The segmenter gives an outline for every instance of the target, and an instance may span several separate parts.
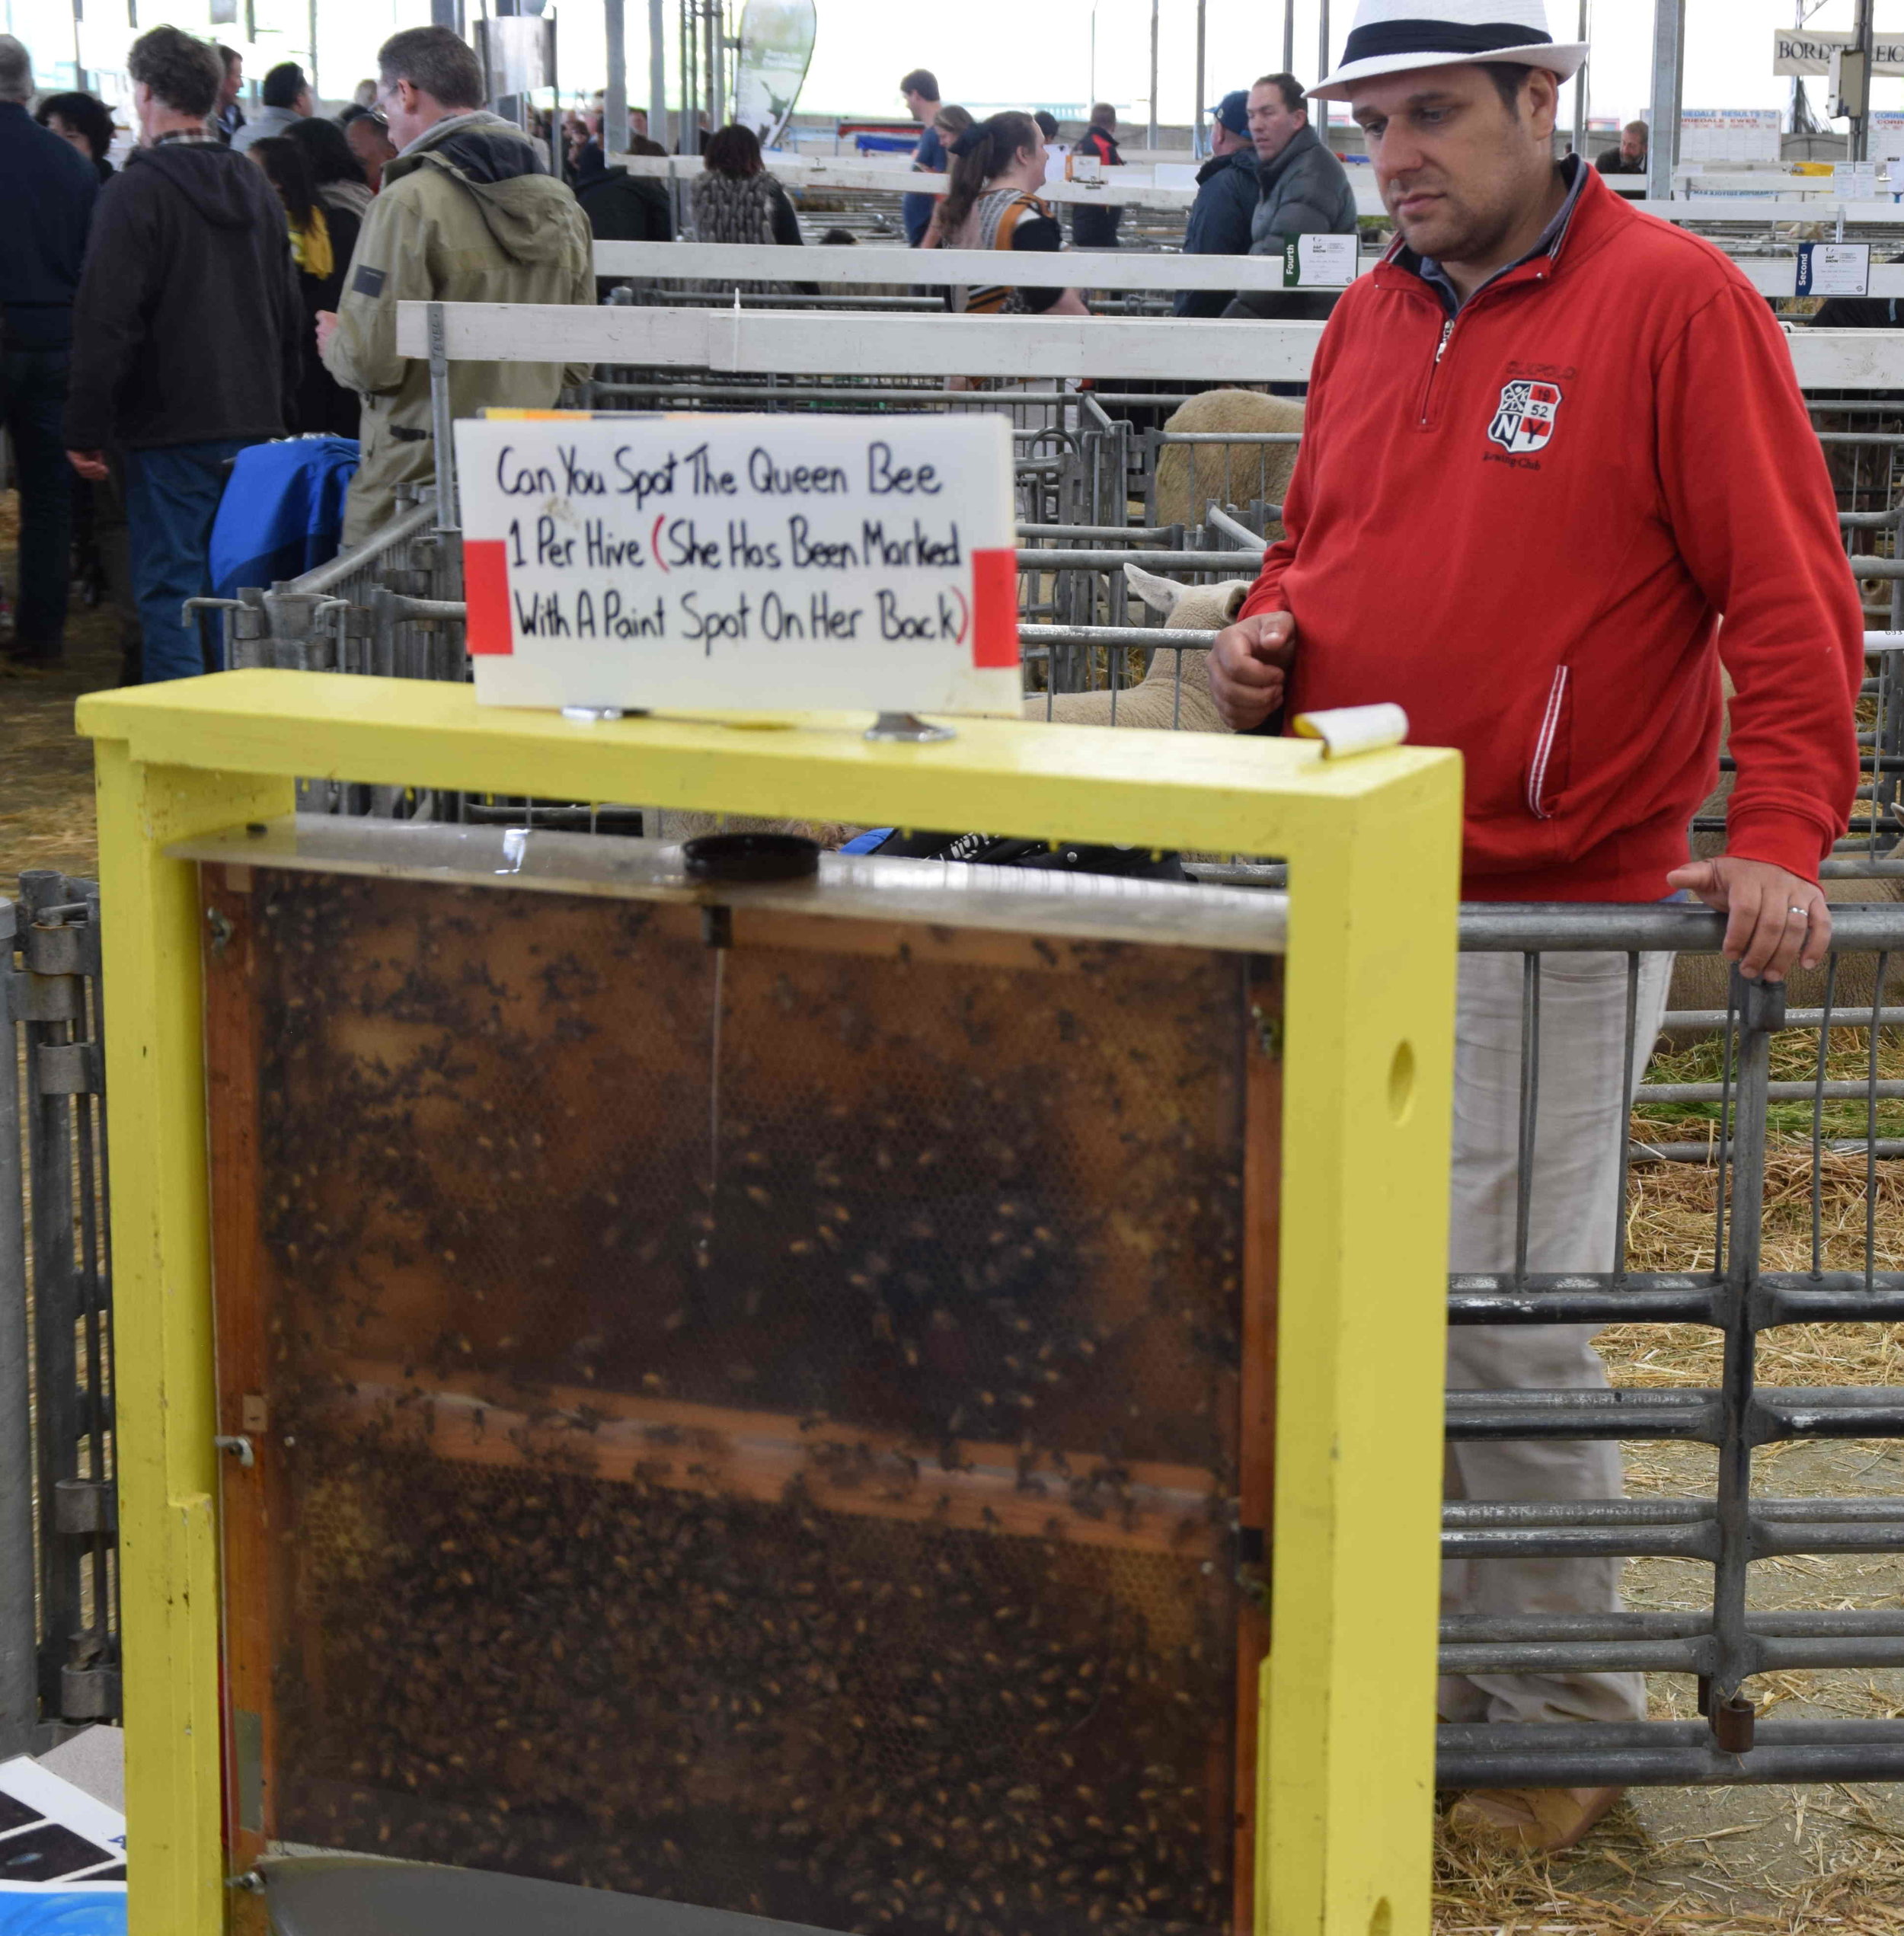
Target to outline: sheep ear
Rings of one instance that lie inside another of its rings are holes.
[[[1222,608],[1225,618],[1234,622],[1251,586],[1247,581],[1238,580],[1220,587],[1222,596]]]
[[[1145,571],[1128,561],[1122,567],[1129,586],[1147,606],[1168,616],[1174,609],[1185,588],[1174,581]]]

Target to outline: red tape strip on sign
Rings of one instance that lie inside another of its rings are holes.
[[[973,631],[973,663],[975,669],[1016,669],[1019,663],[1015,550],[1009,548],[978,548],[973,552],[974,619]]]
[[[465,540],[464,545],[467,648],[471,654],[508,655],[513,653],[513,632],[508,586],[506,547],[504,540]]]

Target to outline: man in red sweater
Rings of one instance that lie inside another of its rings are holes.
[[[1458,748],[1466,762],[1463,895],[1481,901],[1644,902],[1688,892],[1729,914],[1724,950],[1749,974],[1772,980],[1823,958],[1832,931],[1817,867],[1846,822],[1859,771],[1853,711],[1863,668],[1861,612],[1839,537],[1832,489],[1779,328],[1746,277],[1709,244],[1629,208],[1576,158],[1552,160],[1557,94],[1586,50],[1552,43],[1536,0],[1363,0],[1339,69],[1312,94],[1350,102],[1398,239],[1337,307],[1315,358],[1305,442],[1284,508],[1286,535],[1208,662],[1212,698],[1233,730],[1274,730],[1279,714],[1391,700],[1405,707],[1416,741]],[[1525,1267],[1532,1273],[1608,1268],[1629,1088],[1624,955],[1548,956],[1540,973],[1539,1086]],[[1518,956],[1465,958],[1458,1011],[1451,1269],[1511,1272],[1516,1267],[1522,966]],[[1522,1441],[1451,1446],[1451,1489],[1470,1500],[1593,1500],[1620,1494],[1615,1447]],[[1459,1327],[1450,1340],[1450,1385],[1468,1389],[1591,1388],[1606,1382],[1588,1327]],[[1453,1720],[1622,1720],[1645,1714],[1638,1675],[1517,1674],[1445,1680],[1440,1710]],[[1484,1615],[1607,1612],[1618,1607],[1617,1560],[1469,1561],[1449,1567],[1449,1610]],[[1455,1816],[1471,1832],[1533,1847],[1568,1846],[1612,1804],[1615,1789],[1522,1789],[1467,1797]],[[1738,768],[1723,858],[1688,864],[1687,823],[1714,781],[1723,660],[1734,684],[1730,744]],[[1642,1062],[1663,1012],[1669,956],[1642,957],[1635,1040]]]

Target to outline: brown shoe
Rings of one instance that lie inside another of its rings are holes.
[[[1464,1794],[1449,1810],[1446,1819],[1450,1831],[1471,1842],[1499,1848],[1553,1852],[1573,1847],[1615,1807],[1624,1792],[1621,1787],[1526,1788],[1477,1790]]]

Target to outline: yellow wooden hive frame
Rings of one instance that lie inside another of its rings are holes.
[[[594,723],[478,706],[466,685],[258,669],[88,697],[78,711],[97,757],[116,1273],[115,1356],[133,1936],[215,1936],[228,1915],[221,1828],[218,1500],[196,868],[167,854],[172,843],[292,810],[294,775],[833,822],[986,829],[1012,835],[1286,856],[1292,879],[1286,992],[1272,1650],[1263,1669],[1257,1922],[1260,1936],[1421,1936],[1428,1929],[1448,1166],[1461,772],[1454,754],[1405,747],[1331,760],[1315,743],[969,720],[941,744],[867,743],[863,715],[797,715],[762,730],[756,719],[668,716]]]

